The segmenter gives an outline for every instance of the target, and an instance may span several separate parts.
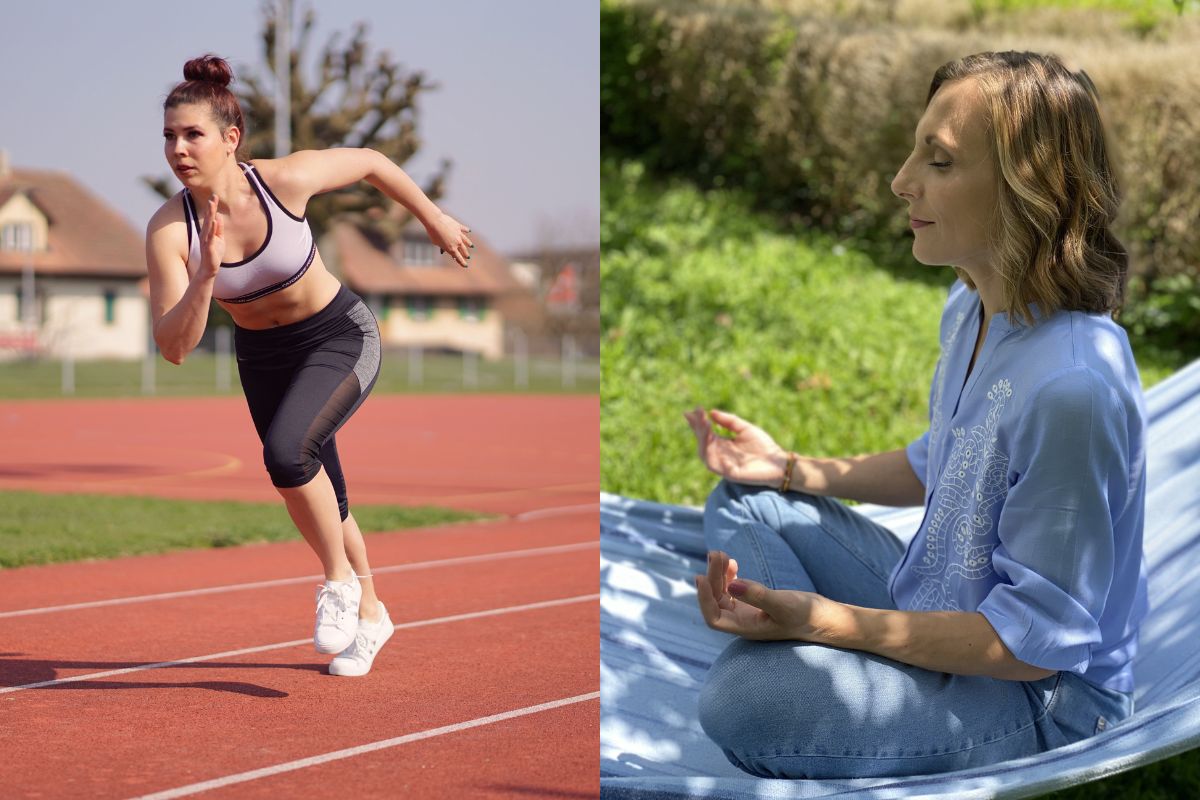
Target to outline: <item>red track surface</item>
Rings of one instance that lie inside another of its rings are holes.
[[[598,793],[598,615],[596,561],[599,403],[595,397],[372,397],[337,437],[352,501],[447,505],[508,515],[552,509],[558,511],[442,528],[370,535],[367,540],[377,589],[398,628],[367,677],[342,679],[324,673],[331,656],[314,653],[311,643],[314,587],[321,581],[319,561],[302,541],[0,571],[0,795],[6,798],[132,798],[215,780],[224,784],[185,796],[232,798],[342,793],[356,798],[595,797]],[[261,465],[258,443],[241,399],[0,403],[0,488],[280,501]],[[131,602],[21,614],[14,611],[135,597]],[[215,587],[221,591],[156,598],[144,596]],[[146,669],[146,665],[207,656],[220,657]],[[319,763],[293,763],[331,754]]]

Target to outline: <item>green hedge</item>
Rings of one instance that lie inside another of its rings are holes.
[[[633,156],[656,174],[684,173],[700,187],[741,187],[752,193],[756,205],[797,229],[819,229],[856,247],[888,250],[898,263],[912,258],[895,247],[909,231],[904,207],[891,193],[890,182],[909,152],[929,81],[938,65],[963,55],[986,50],[1023,49],[1057,53],[1072,67],[1084,66],[1099,88],[1126,197],[1116,232],[1130,251],[1133,277],[1123,324],[1162,347],[1200,349],[1200,312],[1194,299],[1200,292],[1200,196],[1193,176],[1200,174],[1200,85],[1186,35],[1160,31],[1159,42],[1146,42],[1144,26],[1103,28],[1103,15],[1084,9],[1096,37],[1046,34],[1046,16],[1029,14],[1031,31],[1021,31],[1021,14],[1010,15],[1007,32],[955,27],[916,27],[906,20],[828,13],[789,14],[786,2],[685,4],[604,1],[601,5],[601,142],[606,153]]]

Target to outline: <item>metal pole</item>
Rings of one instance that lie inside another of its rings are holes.
[[[23,305],[22,322],[26,332],[35,332],[38,326],[37,311],[35,304],[35,278],[32,255],[32,225],[17,225],[16,230],[17,239],[16,244],[18,249],[24,252],[25,258],[22,276],[22,301]]]
[[[73,352],[68,338],[66,350],[63,355],[62,368],[62,393],[65,395],[73,395],[75,392],[75,368]]]
[[[523,388],[528,387],[528,352],[527,337],[522,330],[514,329],[514,382],[516,386]]]
[[[569,334],[564,334],[563,341],[563,350],[562,355],[563,385],[566,387],[574,387],[575,383],[575,345],[574,338]]]
[[[34,337],[35,343],[39,324],[36,302],[35,277],[32,255],[33,248],[32,235],[32,225],[16,225],[16,247],[24,252],[25,258],[22,274],[22,327],[28,337]],[[37,349],[29,349],[26,357],[31,360],[36,358]]]
[[[153,350],[145,355],[142,367],[142,391],[143,395],[154,395],[156,388],[156,361],[157,353]]]
[[[142,367],[142,395],[154,395],[156,388],[156,362],[158,354],[157,346],[153,334],[153,324],[150,324],[147,348]]]
[[[230,368],[231,332],[228,326],[219,326],[216,331],[216,388],[218,392],[222,393],[230,391]]]
[[[422,381],[422,348],[419,346],[409,346],[408,374],[408,380],[409,384],[421,385]]]
[[[476,351],[472,350],[463,350],[463,382],[465,388],[477,388],[477,361],[478,355]]]
[[[275,96],[275,154],[278,159],[290,154],[291,146],[290,111],[291,104],[290,93],[290,65],[292,0],[276,0],[276,27],[275,60],[276,91]]]

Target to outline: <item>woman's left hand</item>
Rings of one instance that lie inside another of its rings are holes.
[[[440,213],[438,217],[425,226],[431,241],[441,249],[443,253],[448,253],[461,267],[466,268],[471,257],[470,250],[474,248],[474,244],[468,236],[471,230],[446,214]]]
[[[708,556],[708,574],[694,576],[700,610],[709,628],[755,640],[813,640],[821,628],[823,616],[831,611],[835,602],[819,594],[795,590],[774,590],[754,581],[736,578],[737,563],[722,551],[709,551]]]

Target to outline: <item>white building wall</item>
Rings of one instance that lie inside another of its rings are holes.
[[[20,282],[9,279],[0,279],[0,331],[6,332],[17,329],[20,325],[17,319],[18,305],[16,294],[20,286]]]
[[[385,315],[381,307],[374,310],[380,322],[381,336],[385,345],[411,347],[448,348],[461,351],[475,351],[490,361],[503,357],[503,319],[494,308],[487,308],[482,319],[468,319],[460,316],[457,305],[448,305],[454,301],[440,301],[426,319],[411,318],[403,298],[392,298]],[[385,301],[381,297],[379,305]]]
[[[149,319],[148,300],[143,297],[134,280],[89,280],[42,278],[36,280],[39,318],[39,339],[43,356],[60,359],[68,354],[79,360],[106,358],[137,359],[145,355],[149,338]],[[0,332],[20,331],[21,323],[17,316],[20,279],[7,277],[0,279]],[[112,322],[106,321],[105,290],[115,293]]]

